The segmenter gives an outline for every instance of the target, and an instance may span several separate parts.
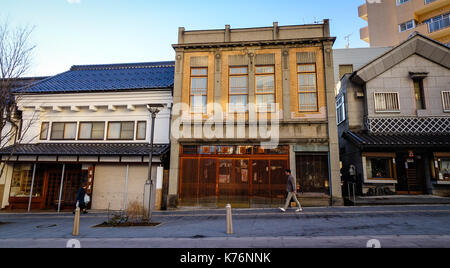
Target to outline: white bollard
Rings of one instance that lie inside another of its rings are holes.
[[[226,207],[227,213],[227,234],[233,234],[233,230],[232,217],[231,205],[229,203]]]

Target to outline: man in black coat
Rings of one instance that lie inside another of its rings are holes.
[[[81,210],[83,214],[87,214],[87,207],[85,201],[85,197],[86,193],[87,185],[83,184],[79,189],[77,193],[75,202],[77,203],[76,207],[80,207]]]

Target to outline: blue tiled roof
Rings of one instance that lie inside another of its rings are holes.
[[[175,62],[171,61],[165,62],[134,63],[126,64],[94,65],[86,65],[74,66],[68,71],[41,81],[18,90],[21,93],[60,93],[83,92],[117,91],[126,90],[149,89],[160,89],[173,87],[174,81],[174,68]]]

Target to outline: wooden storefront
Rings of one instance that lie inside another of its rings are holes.
[[[230,203],[235,207],[265,207],[278,206],[284,202],[286,194],[286,177],[284,173],[285,169],[289,168],[289,146],[280,146],[274,150],[266,150],[258,146],[182,146],[180,154],[180,174],[179,189],[180,205],[185,206],[223,207]]]

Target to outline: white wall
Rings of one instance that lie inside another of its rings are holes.
[[[41,142],[52,143],[72,143],[75,141],[54,141],[50,140],[50,132],[46,141],[40,141],[39,136],[42,122],[74,122],[99,121],[106,122],[105,133],[105,139],[108,123],[108,121],[147,121],[147,135],[146,140],[122,141],[128,143],[148,143],[150,139],[151,120],[146,105],[151,103],[166,104],[172,103],[171,91],[145,91],[143,92],[96,93],[68,94],[43,94],[22,96],[19,103],[19,109],[23,111],[24,126],[32,125],[29,130],[24,130],[22,143],[37,143]],[[157,144],[169,144],[170,114],[169,109],[165,109],[158,114],[155,126],[155,135],[154,142]],[[118,142],[118,141],[78,141],[83,143]]]

